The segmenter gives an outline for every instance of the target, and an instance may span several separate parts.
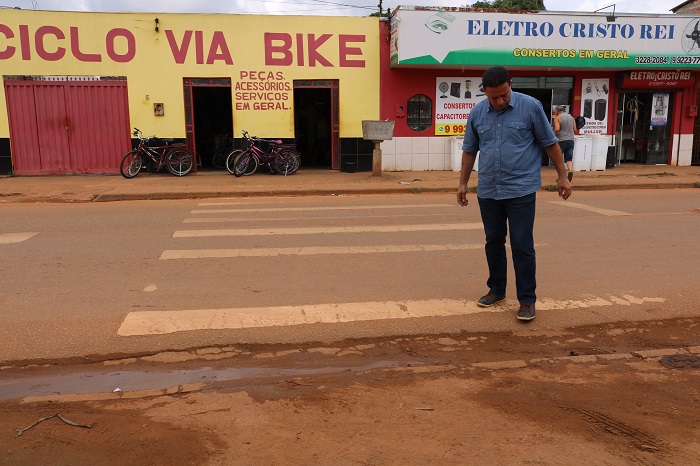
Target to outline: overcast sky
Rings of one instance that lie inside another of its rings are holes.
[[[183,13],[184,12],[218,13],[298,14],[311,15],[357,15],[364,16],[378,10],[378,0],[187,0],[0,0],[0,6],[28,9],[71,11],[92,11],[111,12],[118,11]],[[543,0],[548,11],[583,11],[590,12],[615,4],[615,12],[671,14],[670,9],[682,3],[685,0],[619,0],[615,1],[605,0]],[[394,8],[398,5],[445,6],[466,6],[470,3],[466,0],[411,0],[407,1],[391,0],[382,0],[384,8]],[[605,12],[613,11],[611,7],[601,10]]]

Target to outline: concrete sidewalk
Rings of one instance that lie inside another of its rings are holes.
[[[450,171],[398,172],[384,172],[381,177],[372,177],[369,172],[349,173],[327,170],[302,168],[295,174],[287,177],[262,173],[237,178],[225,171],[203,171],[178,178],[167,173],[150,174],[143,173],[132,179],[126,179],[119,175],[97,175],[0,177],[0,202],[98,202],[147,199],[177,199],[268,196],[289,196],[437,192],[456,192],[460,173]],[[659,165],[625,165],[602,171],[576,172],[573,181],[574,194],[577,190],[684,188],[700,187],[700,166],[682,167]],[[542,189],[555,185],[556,173],[552,167],[542,167]],[[469,185],[476,186],[478,175],[475,171]]]

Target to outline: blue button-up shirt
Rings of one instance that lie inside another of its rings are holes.
[[[541,187],[542,148],[555,144],[558,140],[540,102],[532,97],[512,91],[508,105],[500,112],[492,108],[488,100],[482,101],[471,110],[467,123],[462,151],[473,153],[479,152],[477,197],[500,200],[515,198],[533,193]]]

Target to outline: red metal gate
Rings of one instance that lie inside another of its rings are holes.
[[[123,155],[131,149],[130,128],[126,80],[118,78],[43,78],[4,77],[10,129],[10,139],[14,175],[82,174],[119,174],[119,163]]]

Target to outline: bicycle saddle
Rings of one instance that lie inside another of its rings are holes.
[[[282,144],[284,142],[281,140],[271,140],[272,143],[278,144]]]
[[[174,140],[174,138],[158,138],[160,139],[167,144],[172,143]]]

